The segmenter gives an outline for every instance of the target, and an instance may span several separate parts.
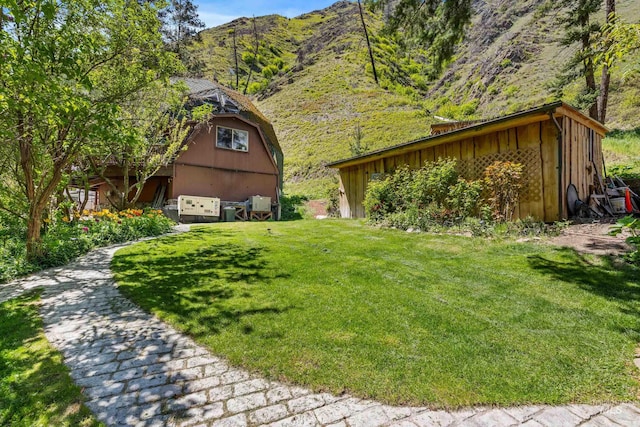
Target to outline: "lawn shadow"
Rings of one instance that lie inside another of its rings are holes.
[[[266,249],[262,247],[247,246],[226,242],[214,243],[220,239],[234,234],[211,228],[202,228],[166,240],[150,241],[142,244],[162,253],[149,256],[144,252],[133,255],[115,256],[110,266],[120,284],[120,290],[148,311],[163,311],[179,316],[181,328],[192,335],[219,333],[226,327],[239,322],[245,317],[260,314],[279,314],[291,308],[278,306],[255,297],[254,292],[274,279],[285,278],[289,276],[270,267],[264,256]],[[203,240],[214,242],[203,246]]]
[[[82,406],[83,398],[78,387],[72,382],[67,369],[58,358],[57,352],[47,347],[45,339],[42,335],[42,322],[39,316],[37,306],[42,290],[30,290],[11,301],[0,304],[0,370],[0,398],[0,425],[7,425],[29,423],[29,420],[52,425],[75,425],[90,414],[88,409]],[[86,420],[85,425],[97,425],[95,421]]]
[[[610,256],[603,256],[598,258],[598,263],[594,263],[587,257],[570,248],[560,248],[555,250],[562,255],[562,260],[549,259],[539,255],[529,257],[528,262],[534,270],[550,276],[559,281],[575,284],[580,288],[614,302],[621,307],[621,312],[638,318],[634,331],[640,340],[640,272],[637,267],[624,263],[618,258]]]

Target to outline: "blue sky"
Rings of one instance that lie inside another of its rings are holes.
[[[296,1],[272,0],[194,0],[194,4],[198,4],[198,12],[200,17],[205,23],[207,28],[217,26],[231,21],[239,17],[245,17],[260,16],[272,14],[279,14],[288,17],[295,17],[308,12],[328,7],[339,0],[314,0]]]

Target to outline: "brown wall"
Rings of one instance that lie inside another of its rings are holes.
[[[422,149],[404,154],[377,159],[367,163],[340,169],[341,213],[343,217],[361,218],[365,216],[364,208],[362,204],[368,183],[373,174],[388,173],[403,165],[408,165],[412,168],[418,168],[426,161],[434,161],[440,158],[454,158],[459,160],[460,172],[466,179],[478,179],[482,177],[485,167],[497,160],[522,163],[525,167],[525,181],[519,205],[515,213],[516,217],[523,218],[530,215],[539,220],[554,221],[559,219],[558,145],[556,128],[551,120],[546,120],[474,137]],[[580,190],[581,198],[588,194]],[[580,145],[576,139],[572,146]],[[578,175],[576,167],[571,168]]]
[[[170,186],[168,177],[153,177],[148,179],[144,186],[141,194],[137,202],[140,204],[152,204],[158,186],[163,185],[167,186],[167,190],[165,192],[165,201],[167,198],[167,194],[169,194],[169,188]],[[109,201],[106,195],[110,190],[110,188],[105,182],[98,187],[98,196],[100,208],[111,208]],[[112,178],[113,182],[122,185],[122,179]],[[135,191],[131,191],[128,197],[132,198],[135,195]],[[135,180],[132,178],[129,185],[135,184]]]
[[[599,192],[597,182],[596,171],[602,179],[603,171],[602,136],[576,120],[565,116],[561,124],[563,131],[562,177],[563,201],[563,217],[568,217],[568,211],[566,201],[566,189],[571,184],[575,185],[581,200],[585,202],[595,189]]]
[[[276,200],[278,181],[278,171],[256,127],[235,117],[217,117],[211,122],[211,126],[203,128],[197,136],[189,143],[187,151],[183,152],[176,161],[172,186],[171,199],[182,195],[217,197],[225,201],[243,201],[254,195],[268,196]],[[235,151],[216,147],[216,125],[248,131],[249,135],[249,152]]]

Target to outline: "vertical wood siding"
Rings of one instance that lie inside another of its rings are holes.
[[[560,218],[559,200],[558,147],[556,128],[550,119],[488,134],[421,149],[409,153],[373,160],[371,162],[340,169],[341,213],[344,218],[361,218],[365,216],[363,202],[368,183],[373,174],[391,173],[404,164],[417,169],[427,161],[435,161],[441,158],[454,158],[474,172],[468,172],[465,177],[472,179],[482,178],[483,169],[495,160],[505,160],[526,162],[525,168],[527,184],[515,213],[516,218],[531,216],[539,220],[554,221]],[[581,198],[586,195],[592,178],[588,175],[586,167],[587,163],[589,129],[565,117],[563,133],[563,164],[571,166],[563,169],[562,188],[566,189],[564,182],[577,182]],[[594,153],[599,153],[595,161],[601,163],[601,137],[592,132],[595,136],[594,141]]]

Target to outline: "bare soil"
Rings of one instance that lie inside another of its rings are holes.
[[[549,239],[548,242],[555,245],[566,247],[570,247],[581,253],[586,253],[598,255],[620,255],[631,250],[631,247],[624,241],[628,235],[623,233],[616,236],[611,236],[608,234],[613,223],[600,222],[594,223],[574,224],[563,230],[560,235]]]
[[[306,203],[307,210],[311,213],[314,218],[318,218],[318,217],[322,218],[327,216],[327,212],[326,208],[327,206],[327,202],[323,200],[311,200]]]

